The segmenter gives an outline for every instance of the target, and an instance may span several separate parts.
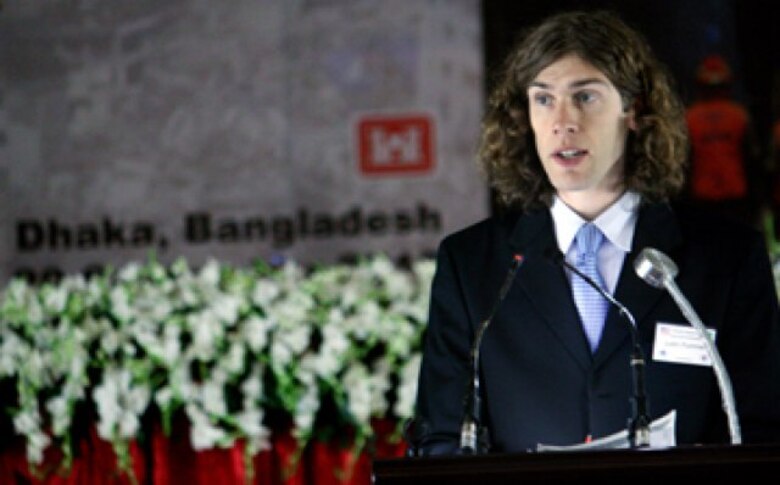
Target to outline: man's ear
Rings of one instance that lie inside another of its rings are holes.
[[[636,111],[632,106],[626,113],[627,127],[632,131],[637,131]]]
[[[632,131],[637,131],[638,124],[637,121],[637,114],[639,111],[639,105],[640,103],[638,99],[634,99],[633,101],[626,103],[625,107],[626,119],[628,128]]]

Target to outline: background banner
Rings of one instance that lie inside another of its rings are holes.
[[[442,236],[488,215],[488,193],[474,163],[483,98],[480,8],[478,0],[327,1],[247,0],[220,2],[193,0],[116,2],[9,1],[0,13],[0,279],[22,272],[36,279],[146,259],[151,252],[167,263],[181,255],[197,266],[210,257],[237,264],[291,258],[303,263],[326,262],[381,251],[393,257],[432,254]]]

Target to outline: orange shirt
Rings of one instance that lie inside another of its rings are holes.
[[[714,99],[694,103],[688,110],[686,115],[690,137],[692,152],[692,189],[694,198],[706,200],[719,200],[744,198],[747,194],[747,182],[745,173],[743,149],[749,121],[748,113],[741,105],[727,99]]]

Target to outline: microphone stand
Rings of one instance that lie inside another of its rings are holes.
[[[487,428],[482,426],[479,367],[480,360],[479,355],[482,336],[492,320],[488,318],[481,322],[475,336],[474,344],[470,352],[471,375],[466,392],[464,416],[461,428],[460,449],[463,454],[480,454],[486,452],[489,439]]]
[[[609,302],[619,310],[619,314],[627,320],[630,328],[632,340],[632,350],[630,360],[634,393],[631,399],[632,403],[632,415],[629,419],[627,425],[629,442],[632,448],[642,448],[650,446],[650,420],[648,412],[648,403],[645,385],[645,360],[644,353],[639,342],[635,319],[628,309],[589,277],[565,260],[559,250],[552,256],[554,261],[566,267],[591,286]]]
[[[640,278],[653,287],[667,290],[688,322],[698,331],[705,345],[706,350],[713,365],[713,369],[721,395],[722,407],[726,415],[731,440],[731,444],[741,444],[742,440],[738,416],[731,381],[724,363],[709,333],[703,323],[674,280],[678,272],[677,265],[664,253],[656,249],[649,247],[642,250],[634,262],[634,270]]]
[[[460,445],[460,453],[465,454],[478,454],[487,452],[489,439],[487,427],[482,425],[482,411],[480,385],[480,351],[482,338],[511,286],[517,270],[524,261],[523,255],[515,254],[512,263],[488,317],[480,323],[475,335],[470,354],[471,377],[468,383],[464,405],[464,415],[461,428]]]

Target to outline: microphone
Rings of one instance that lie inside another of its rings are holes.
[[[515,253],[498,295],[486,319],[481,322],[476,332],[470,354],[471,374],[465,397],[464,408],[464,415],[461,428],[460,445],[460,453],[466,454],[486,453],[488,446],[488,440],[487,428],[482,425],[482,412],[480,392],[480,375],[479,371],[481,342],[486,329],[490,324],[513,282],[517,271],[524,261],[524,257],[520,253]]]
[[[713,364],[713,368],[721,395],[722,406],[727,416],[731,444],[741,444],[740,430],[731,381],[721,357],[709,333],[691,305],[673,279],[678,275],[678,267],[667,255],[656,249],[647,247],[642,250],[634,262],[634,268],[638,276],[653,287],[667,290],[670,294],[680,310],[691,325],[696,328],[705,344],[706,350]]]
[[[632,416],[628,421],[628,437],[632,448],[650,447],[650,423],[644,373],[645,365],[644,353],[639,342],[639,338],[635,318],[627,308],[593,280],[567,261],[561,252],[554,248],[548,248],[544,253],[554,264],[567,268],[592,287],[610,303],[618,309],[621,316],[625,318],[628,322],[632,340],[632,351],[630,361],[632,371],[634,393],[632,399]]]

